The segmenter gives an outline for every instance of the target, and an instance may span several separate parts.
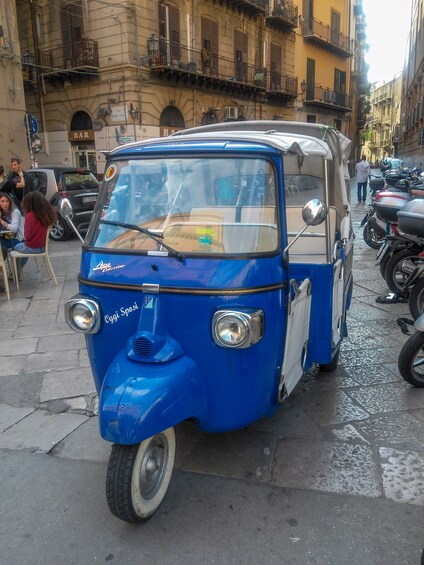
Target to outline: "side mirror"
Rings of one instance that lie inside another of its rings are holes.
[[[324,221],[327,216],[328,212],[328,208],[321,200],[317,199],[312,199],[304,205],[302,212],[302,218],[307,226],[315,226],[320,224]]]
[[[302,213],[302,218],[305,223],[304,227],[302,228],[290,242],[283,251],[283,260],[285,264],[287,264],[288,256],[288,251],[309,226],[315,226],[321,224],[326,219],[328,212],[327,206],[319,199],[312,199],[303,206]]]
[[[71,219],[73,215],[73,209],[71,204],[68,198],[62,198],[59,204],[59,209],[62,216],[67,219]]]
[[[69,199],[63,197],[59,203],[59,209],[60,213],[74,231],[78,238],[79,238],[82,243],[83,239],[81,235],[72,220],[73,214],[73,209]]]

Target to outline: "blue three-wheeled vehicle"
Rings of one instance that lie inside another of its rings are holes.
[[[107,471],[106,490],[109,508],[116,517],[132,522],[147,520],[162,502],[170,482],[176,451],[174,426],[187,419],[194,420],[202,431],[215,432],[237,429],[272,414],[296,386],[305,371],[315,363],[328,372],[336,368],[352,290],[352,231],[349,200],[347,162],[351,142],[336,130],[317,124],[262,121],[219,124],[196,128],[169,137],[128,144],[109,153],[99,198],[83,248],[79,279],[80,293],[66,303],[66,317],[72,328],[85,333],[87,348],[99,398],[100,431],[103,438],[113,443]]]

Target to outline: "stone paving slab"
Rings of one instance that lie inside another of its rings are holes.
[[[23,339],[4,340],[0,342],[0,356],[4,357],[20,355],[26,355],[35,352],[38,342],[38,338],[21,338]]]
[[[275,439],[274,434],[241,430],[234,432],[230,432],[222,434],[204,434],[191,453],[183,462],[181,466],[183,470],[199,473],[204,473],[263,482],[269,482],[271,475],[271,469],[274,455]]]
[[[78,366],[79,360],[78,350],[62,351],[59,356],[56,351],[54,350],[42,353],[37,352],[28,355],[24,363],[24,368],[25,372],[41,372],[55,370],[64,370]]]
[[[45,402],[57,399],[69,398],[88,395],[94,395],[96,391],[90,368],[76,368],[68,370],[52,371],[44,376],[40,397],[40,402]]]
[[[340,493],[372,497],[381,496],[381,491],[378,466],[374,460],[373,451],[371,447],[364,445],[355,445],[325,441],[321,442],[306,440],[289,440],[279,440],[276,455],[276,463],[272,477],[273,484],[288,488],[305,488],[327,492]]]
[[[110,454],[112,444],[102,439],[99,433],[99,423],[97,417],[92,417],[79,426],[73,433],[61,441],[54,449],[52,454],[62,458],[100,462],[107,462]]]
[[[6,430],[6,429],[10,428],[27,416],[33,412],[34,412],[34,408],[27,407],[23,408],[11,406],[4,404],[0,404],[0,434]]]
[[[0,434],[0,448],[15,449],[31,449],[35,451],[48,453],[54,446],[75,430],[83,423],[87,421],[88,417],[76,414],[53,414],[40,410],[32,413],[12,427]]]
[[[18,375],[22,370],[27,358],[25,355],[18,355],[14,356],[10,356],[1,358],[0,369],[0,377],[8,375]],[[1,384],[1,378],[0,381]]]
[[[383,471],[383,487],[385,496],[394,501],[412,504],[424,505],[424,452],[404,451],[387,448],[380,448],[381,464]]]
[[[85,349],[85,340],[83,335],[75,332],[71,335],[65,334],[59,335],[52,339],[51,336],[43,337],[38,340],[37,352],[59,352],[70,350],[78,350]]]

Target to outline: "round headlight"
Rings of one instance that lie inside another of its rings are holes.
[[[92,300],[78,298],[69,300],[65,308],[65,317],[72,329],[80,332],[89,333],[94,333],[98,331],[100,320],[98,305]]]
[[[229,314],[224,314],[217,320],[215,328],[215,334],[218,341],[223,345],[230,347],[239,347],[243,345],[249,337],[249,325],[244,317],[233,313],[227,313]]]

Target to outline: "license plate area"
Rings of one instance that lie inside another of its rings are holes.
[[[91,196],[86,196],[82,197],[82,203],[85,204],[89,203],[96,202],[97,198],[97,196],[95,195]]]

